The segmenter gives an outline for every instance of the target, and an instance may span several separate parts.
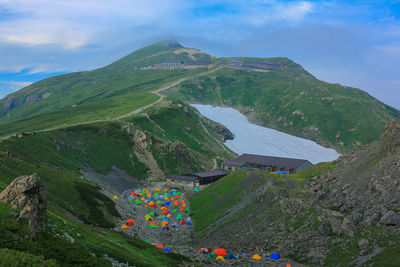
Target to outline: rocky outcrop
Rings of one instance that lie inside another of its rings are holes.
[[[19,215],[18,219],[28,219],[31,232],[30,238],[34,237],[36,233],[40,232],[45,227],[47,205],[46,204],[46,192],[44,183],[42,182],[37,174],[26,176],[21,176],[17,178],[4,190],[0,194],[0,201],[3,202],[10,203],[12,208],[19,210]]]
[[[227,140],[233,140],[234,138],[234,136],[232,132],[230,132],[230,130],[220,123],[214,122],[206,118],[202,117],[202,122],[209,127],[217,138],[223,142],[224,142]]]
[[[191,163],[191,157],[189,152],[188,149],[185,144],[179,141],[176,141],[170,145],[169,150],[171,152],[172,152],[176,160],[177,160],[183,163],[187,164]]]

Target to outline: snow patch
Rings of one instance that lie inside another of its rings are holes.
[[[323,147],[312,141],[287,134],[275,130],[250,123],[246,117],[235,109],[223,107],[215,107],[208,105],[192,104],[202,115],[227,127],[235,136],[233,140],[226,140],[225,145],[239,155],[245,153],[292,158],[306,159],[313,163],[331,161],[337,159],[340,155],[333,149]]]

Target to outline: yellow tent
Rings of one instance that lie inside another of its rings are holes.
[[[119,196],[115,195],[114,194],[113,199],[118,199],[118,197]]]
[[[125,224],[121,226],[121,229],[128,229],[129,227]]]
[[[256,254],[252,256],[252,259],[259,260],[263,259],[262,258],[260,255]]]
[[[222,256],[218,256],[216,259],[216,260],[220,260],[224,262],[226,261]]]

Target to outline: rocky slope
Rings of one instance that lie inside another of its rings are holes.
[[[394,119],[386,127],[378,142],[362,147],[360,151],[342,156],[334,162],[316,165],[298,174],[283,176],[267,174],[256,170],[242,169],[222,179],[202,192],[191,201],[196,225],[196,238],[199,246],[224,246],[238,253],[245,252],[279,251],[282,255],[301,263],[332,266],[374,264],[381,266],[392,266],[399,259],[397,255],[400,250],[400,216],[399,212],[400,202],[400,119]]]

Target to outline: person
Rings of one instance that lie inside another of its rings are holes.
[[[7,150],[5,153],[8,158],[9,156],[9,152]]]

